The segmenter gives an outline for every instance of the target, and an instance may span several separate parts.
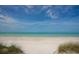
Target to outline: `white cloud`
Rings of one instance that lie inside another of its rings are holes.
[[[35,6],[32,5],[26,5],[27,8],[31,9]]]
[[[66,16],[66,15],[71,15],[71,11],[73,6],[66,6],[62,5],[64,6],[60,6],[56,5],[58,6],[54,5],[56,6],[52,5],[45,5],[47,6],[43,6],[42,9],[43,10],[47,11],[46,12],[46,15],[52,19],[57,19],[61,18],[62,15]],[[65,15],[63,14],[67,14]],[[69,11],[70,11],[70,12],[69,13]]]
[[[15,21],[12,17],[0,14],[0,21],[1,25],[2,25],[12,28],[16,27],[17,24],[18,26],[16,19]]]
[[[26,14],[28,14],[33,11],[34,6],[32,5],[23,5],[25,6],[21,6],[24,10]]]
[[[42,10],[45,10],[52,7],[52,5],[44,5],[43,7],[42,5]]]
[[[14,21],[11,17],[0,14],[0,21],[5,23],[10,24],[14,22]]]
[[[24,22],[18,21],[18,20],[6,15],[0,14],[0,25],[5,26],[3,27],[8,27],[14,29],[18,29],[19,28],[23,29],[24,28],[28,28],[30,26],[37,24],[39,24],[39,22],[31,22],[33,23],[29,22]]]
[[[58,18],[58,14],[57,16],[56,12],[52,12],[51,9],[48,9],[46,13],[47,13],[47,17],[48,16],[52,19],[57,19]]]

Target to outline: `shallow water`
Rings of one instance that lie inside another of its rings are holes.
[[[2,32],[1,31],[0,36],[24,36],[29,37],[27,36],[32,37],[79,37],[79,33],[66,33],[60,32],[62,33],[56,33],[44,32],[38,32],[40,33],[36,32]]]

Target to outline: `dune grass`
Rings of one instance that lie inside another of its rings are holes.
[[[0,45],[0,54],[20,54],[24,52],[21,50],[21,49],[14,45],[8,46],[1,44]]]
[[[77,53],[79,53],[79,43],[64,43],[66,44],[61,44],[58,48],[58,53],[63,53],[70,54],[74,53],[72,54]]]

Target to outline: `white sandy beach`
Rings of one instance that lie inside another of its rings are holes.
[[[79,42],[79,37],[0,37],[0,43],[6,44],[9,45],[13,44],[18,46],[26,53],[27,53],[31,54],[29,53],[33,54],[31,53],[35,54],[33,53],[38,54],[36,53],[41,54],[46,54],[50,53],[50,54],[56,51],[59,45],[63,43],[70,42]]]

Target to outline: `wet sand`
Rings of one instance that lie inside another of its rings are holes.
[[[68,42],[79,42],[79,37],[0,37],[0,43],[2,43],[6,45],[12,45],[12,44],[17,46],[21,48],[24,52],[25,53],[31,54],[29,53],[34,54],[50,54],[55,52],[60,44]]]

